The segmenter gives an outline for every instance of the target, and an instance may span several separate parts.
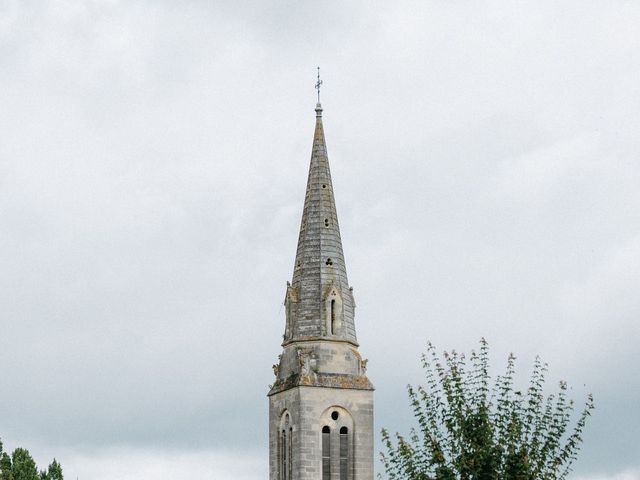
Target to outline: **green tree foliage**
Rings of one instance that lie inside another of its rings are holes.
[[[444,353],[442,361],[431,344],[421,360],[426,376],[426,385],[417,387],[408,386],[409,399],[419,427],[412,429],[409,438],[396,433],[394,441],[386,430],[381,431],[386,452],[380,453],[386,474],[390,480],[556,480],[566,478],[578,453],[586,421],[594,407],[592,396],[588,395],[585,405],[580,414],[574,417],[574,402],[567,398],[567,383],[560,382],[558,392],[545,395],[544,389],[547,366],[536,358],[528,387],[524,393],[514,388],[515,356],[509,356],[505,373],[492,382],[489,372],[488,345],[482,338],[479,353],[472,352],[467,361],[465,355],[454,352]]]
[[[0,480],[64,480],[61,465],[54,459],[46,471],[38,472],[35,462],[28,450],[23,448],[16,448],[11,455],[3,451],[3,445],[0,441]]]
[[[11,456],[13,480],[40,480],[36,465],[28,450],[21,448],[16,448]]]
[[[11,458],[7,453],[3,451],[3,445],[0,440],[0,480],[13,480],[13,476],[11,470]]]
[[[63,475],[61,465],[55,458],[49,466],[47,471],[42,471],[40,474],[40,480],[63,480]]]

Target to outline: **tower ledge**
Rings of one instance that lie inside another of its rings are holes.
[[[320,341],[336,343],[346,343],[351,345],[355,347],[359,347],[359,343],[355,341],[349,339],[326,337],[328,336],[309,336],[305,337],[299,337],[294,340],[293,339],[285,340],[280,346],[285,347],[294,344],[304,344],[304,342],[316,342]]]
[[[368,390],[373,391],[374,387],[366,375],[355,375],[312,372],[306,375],[294,374],[281,380],[276,381],[267,395],[268,396],[296,387],[301,386],[363,390]]]

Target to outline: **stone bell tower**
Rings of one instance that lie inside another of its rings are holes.
[[[316,123],[307,185],[292,282],[287,284],[285,300],[286,324],[279,363],[274,366],[275,382],[269,393],[269,480],[373,480],[373,387],[366,375],[366,362],[359,353],[354,321],[355,304],[352,289],[348,283],[322,122],[322,108],[319,102],[316,107]]]

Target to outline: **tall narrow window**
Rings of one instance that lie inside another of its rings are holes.
[[[278,436],[278,464],[277,462],[278,468],[278,480],[284,480],[283,475],[283,447],[284,449],[283,442],[283,432],[280,432]]]
[[[288,468],[288,480],[290,480],[293,478],[292,471],[293,471],[292,466],[293,459],[292,450],[293,438],[292,429],[290,426],[289,433],[289,448],[288,457],[289,461]]]
[[[334,335],[335,333],[336,314],[335,309],[336,311],[336,302],[333,298],[331,301],[330,311],[331,313],[331,334]]]
[[[286,430],[283,430],[282,433],[283,454],[282,457],[282,469],[281,467],[282,476],[283,480],[288,480],[287,463],[288,463],[287,446],[287,437]]]
[[[324,426],[322,430],[322,480],[330,480],[331,476],[331,457],[330,434],[330,429],[328,426]]]
[[[349,464],[348,460],[349,454],[348,429],[347,427],[342,427],[340,430],[340,480],[348,480],[348,468]]]

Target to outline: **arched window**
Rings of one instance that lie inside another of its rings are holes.
[[[276,480],[292,480],[293,476],[293,429],[290,414],[285,411],[282,416],[280,422],[280,426],[278,430],[277,473]]]
[[[324,426],[322,430],[322,480],[330,480],[331,476],[331,447],[330,443],[331,437],[331,431],[328,426]]]
[[[355,423],[349,411],[343,407],[335,405],[326,409],[319,417],[319,422],[322,426],[321,435],[322,480],[353,480],[355,468],[354,463],[354,456],[353,433],[355,429]]]
[[[348,480],[349,454],[348,429],[347,427],[342,427],[339,432],[340,434],[340,455],[339,459],[340,463],[340,480]]]
[[[333,335],[335,334],[336,314],[336,303],[335,299],[332,299],[331,302],[330,310],[331,316],[331,334]]]

